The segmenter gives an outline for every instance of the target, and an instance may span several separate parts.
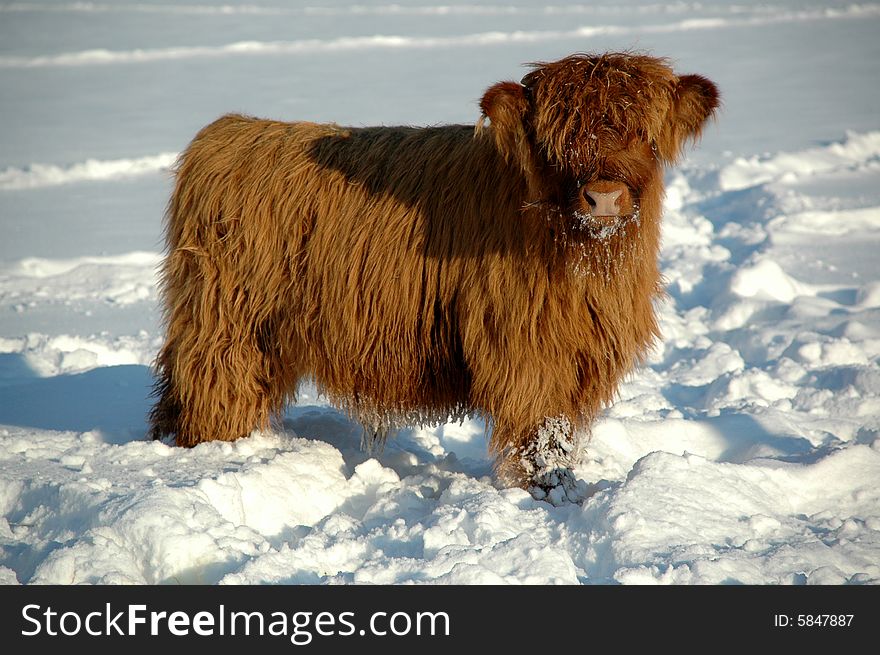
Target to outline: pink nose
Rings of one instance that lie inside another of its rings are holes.
[[[608,192],[603,192],[585,189],[584,195],[591,206],[593,216],[617,216],[621,213],[618,204],[618,199],[623,191],[620,189]]]

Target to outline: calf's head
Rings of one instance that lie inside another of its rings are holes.
[[[624,54],[587,55],[578,53],[556,62],[536,64],[521,82],[500,82],[489,88],[481,100],[482,122],[489,118],[496,147],[509,164],[521,170],[527,182],[530,196],[527,202],[551,207],[567,221],[570,229],[591,232],[593,236],[609,229],[623,217],[637,215],[643,194],[654,193],[657,204],[662,190],[662,166],[676,162],[686,142],[698,137],[704,124],[719,105],[719,93],[714,83],[699,75],[677,76],[664,60],[644,55]]]

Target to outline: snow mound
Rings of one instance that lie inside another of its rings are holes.
[[[148,252],[133,252],[117,256],[85,257],[62,260],[49,260],[42,258],[28,258],[0,270],[0,301],[12,305],[20,312],[47,303],[68,305],[83,301],[121,306],[154,300],[161,254]]]
[[[167,152],[156,155],[128,159],[104,160],[91,159],[66,166],[48,164],[34,163],[25,168],[8,168],[4,171],[0,171],[0,190],[11,190],[30,189],[89,181],[99,181],[125,178],[169,170],[178,158],[178,153]]]

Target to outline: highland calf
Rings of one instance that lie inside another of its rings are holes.
[[[156,404],[151,415],[153,437],[172,435],[179,446],[240,438],[269,423],[295,395],[299,381],[310,377],[329,399],[364,425],[367,445],[395,426],[441,422],[477,412],[491,420],[491,446],[500,478],[506,483],[547,488],[556,484],[556,469],[571,463],[574,439],[612,399],[622,378],[642,359],[659,334],[653,304],[662,294],[658,263],[664,166],[673,163],[720,103],[716,85],[699,75],[677,76],[663,60],[640,54],[573,55],[554,63],[536,64],[520,83],[502,82],[488,88],[480,103],[483,115],[477,126],[347,128],[332,124],[286,123],[229,115],[202,129],[180,158],[167,218],[167,254],[162,280],[167,339],[157,359]]]

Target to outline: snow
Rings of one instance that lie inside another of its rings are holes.
[[[880,78],[880,5],[874,2],[621,3],[443,2],[211,2],[168,4],[117,1],[106,3],[22,2],[0,5],[0,373],[0,582],[7,584],[495,583],[546,584],[880,584]],[[522,76],[521,63],[607,49],[636,49],[670,57],[679,72],[701,72],[720,84],[724,107],[682,165],[668,173],[661,265],[670,297],[658,307],[664,339],[580,443],[573,472],[579,495],[538,500],[526,491],[501,487],[492,475],[482,419],[400,431],[379,454],[359,449],[361,430],[307,386],[278,427],[232,443],[207,443],[188,451],[145,440],[152,362],[162,341],[155,287],[173,159],[201,126],[229,110],[284,119],[328,120],[345,124],[474,122],[480,93],[493,82]]]

